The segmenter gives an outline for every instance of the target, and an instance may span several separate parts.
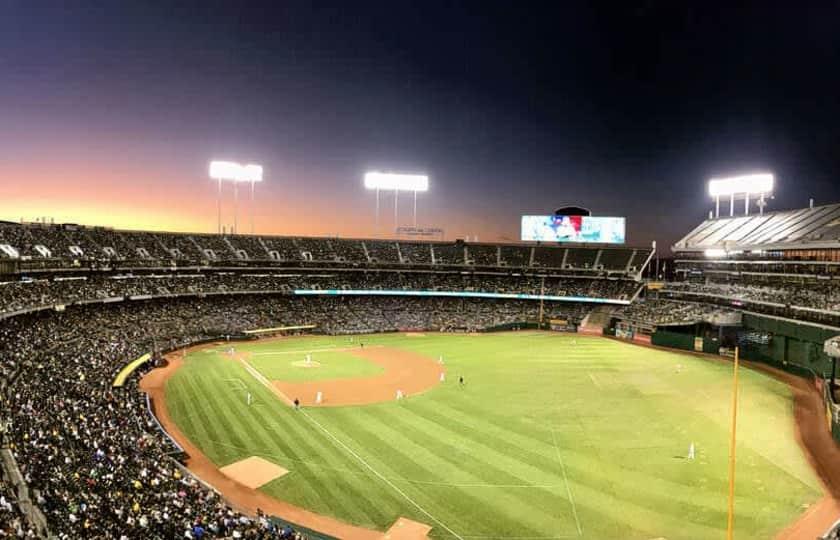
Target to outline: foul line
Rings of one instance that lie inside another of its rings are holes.
[[[430,519],[442,527],[448,532],[460,540],[464,540],[464,538],[455,532],[412,499],[389,480],[375,469],[366,461],[354,451],[325,428],[313,418],[304,410],[299,411],[310,421],[318,427],[336,443],[347,451],[369,470],[389,486],[407,501]]]
[[[569,534],[561,536],[508,536],[506,535],[502,538],[506,538],[508,540],[551,540],[565,538],[577,538],[572,534]],[[501,538],[497,535],[490,536],[486,536],[475,534],[468,534],[463,536],[466,538]]]
[[[307,419],[319,428],[337,444],[341,446],[354,457],[364,466],[394,490],[407,501],[425,515],[459,540],[464,540],[464,538],[456,533],[444,523],[435,517],[407,495],[395,485],[387,478],[377,471],[368,463],[354,451],[336,437],[313,418],[304,410],[298,411],[304,415]],[[274,392],[288,402],[288,398],[277,389],[261,374],[256,370],[244,359],[240,359],[240,361],[248,372],[262,384]]]
[[[554,445],[558,459],[560,463],[566,490],[572,507],[573,513],[577,527],[579,536],[582,536],[583,532],[576,508],[573,496],[568,483],[566,469],[558,446],[554,428],[551,431]]]
[[[317,468],[350,475],[362,475],[369,477],[368,473],[364,471],[334,467],[313,461],[289,457],[281,453],[266,451],[262,448],[255,450],[241,445],[237,445],[211,439],[205,439],[209,444],[227,447],[244,452],[250,452],[254,455],[269,458],[283,462],[291,462],[307,468]],[[561,485],[517,484],[492,484],[470,483],[451,483],[416,480],[397,476],[393,476],[388,478],[393,481],[440,487],[471,488],[477,488],[526,489],[530,488],[541,489],[554,489],[562,487]],[[463,535],[465,539],[470,535]]]
[[[243,358],[239,358],[240,362],[247,371],[259,382],[271,391],[285,403],[292,406],[293,402],[289,398],[273,385],[258,371]]]

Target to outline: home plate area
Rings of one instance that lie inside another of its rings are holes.
[[[269,461],[257,456],[251,456],[251,457],[241,460],[219,469],[223,474],[231,479],[252,489],[256,489],[276,479],[288,474],[287,470]]]

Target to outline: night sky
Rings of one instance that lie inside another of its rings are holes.
[[[840,3],[700,2],[529,2],[264,2],[53,2],[0,0],[0,219],[16,220],[50,216],[55,220],[133,228],[211,232],[216,230],[216,190],[206,171],[211,157],[263,163],[267,181],[257,189],[256,228],[261,233],[362,236],[374,234],[374,196],[362,188],[362,173],[372,168],[429,172],[432,191],[419,197],[419,225],[444,228],[449,239],[468,236],[490,241],[518,239],[520,213],[549,213],[566,203],[587,206],[597,215],[627,215],[629,243],[669,245],[703,219],[712,205],[704,190],[709,176],[764,170],[776,173],[778,190],[771,210],[840,201]],[[393,199],[383,197],[383,224],[393,227]],[[225,192],[225,224],[232,223],[232,192]],[[400,208],[403,225],[411,224],[409,196]],[[240,230],[247,233],[247,200],[240,205]]]

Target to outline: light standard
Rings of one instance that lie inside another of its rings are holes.
[[[758,205],[761,216],[766,205],[765,196],[773,191],[774,185],[774,175],[769,173],[758,173],[722,178],[713,178],[709,180],[708,187],[709,195],[715,199],[715,218],[720,217],[720,200],[722,196],[729,196],[730,210],[730,217],[734,216],[736,197],[744,196],[745,204],[745,215],[749,215],[751,194],[759,195]]]
[[[234,183],[234,227],[233,232],[238,234],[238,183],[243,182],[251,182],[251,203],[250,207],[251,217],[251,232],[254,233],[254,187],[256,182],[261,182],[263,178],[263,167],[259,165],[253,164],[242,165],[236,162],[224,161],[211,161],[209,168],[209,176],[218,181],[217,209],[218,217],[217,231],[220,235],[222,231],[221,220],[221,191],[222,181],[230,181]]]
[[[373,171],[364,174],[364,184],[366,189],[375,190],[376,194],[376,204],[375,215],[376,229],[377,237],[379,234],[379,196],[380,190],[394,191],[394,225],[395,231],[398,226],[398,195],[399,191],[412,191],[414,194],[414,225],[416,228],[417,220],[417,193],[428,191],[429,184],[428,179],[428,175],[422,174],[413,174]]]

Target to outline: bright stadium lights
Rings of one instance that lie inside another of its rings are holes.
[[[393,191],[405,191],[424,192],[428,191],[428,176],[420,174],[387,173],[375,171],[365,173],[364,181],[366,189],[375,189]]]
[[[261,182],[263,178],[263,170],[262,166],[253,164],[249,164],[242,167],[242,173],[240,181]]]
[[[759,208],[762,215],[765,204],[764,196],[773,191],[775,179],[773,174],[767,173],[758,173],[722,178],[713,178],[709,180],[708,187],[709,195],[715,199],[716,203],[715,218],[720,216],[720,197],[729,195],[730,201],[730,217],[734,215],[734,203],[736,196],[743,196],[745,200],[745,215],[749,215],[749,205],[751,195],[759,195]]]
[[[394,191],[394,226],[396,230],[399,225],[398,218],[398,195],[400,191],[411,191],[414,195],[414,226],[417,227],[417,192],[427,192],[429,188],[429,180],[428,175],[422,174],[413,174],[373,171],[365,172],[364,180],[365,189],[376,190],[376,206],[375,215],[377,235],[379,232],[379,194],[381,190],[390,191]]]
[[[238,184],[241,182],[250,182],[251,186],[251,233],[254,234],[254,186],[256,182],[262,182],[263,178],[263,169],[262,165],[250,164],[243,165],[239,163],[228,161],[215,160],[210,162],[209,169],[209,176],[213,179],[218,181],[218,199],[217,203],[218,211],[218,233],[222,233],[221,220],[221,186],[223,181],[230,181],[234,183],[234,225],[233,229],[234,233],[238,232],[237,222],[238,214],[237,210],[238,198]]]
[[[714,178],[710,179],[708,187],[710,196],[715,197],[736,194],[759,194],[772,192],[774,187],[774,175],[767,173],[762,173],[723,178]]]
[[[241,166],[237,163],[225,161],[210,161],[209,176],[214,179],[219,180],[235,180],[238,176]]]
[[[211,161],[208,175],[213,179],[223,181],[246,182],[262,182],[263,170],[262,166],[253,164],[242,165],[238,163],[226,161]]]

